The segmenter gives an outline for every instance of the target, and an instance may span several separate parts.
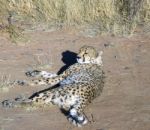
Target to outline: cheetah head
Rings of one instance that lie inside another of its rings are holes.
[[[77,56],[77,62],[82,64],[85,63],[90,63],[102,65],[102,56],[103,52],[102,51],[98,52],[97,52],[95,48],[91,46],[84,46],[82,47],[81,47]]]

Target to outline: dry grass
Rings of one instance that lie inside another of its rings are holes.
[[[139,14],[138,19],[139,24],[143,23],[144,27],[146,32],[150,32],[150,0],[144,0],[144,2],[142,4],[142,9],[141,9]]]
[[[10,78],[11,76],[10,75],[6,76],[7,75],[2,75],[0,78],[0,92],[8,92],[10,87],[11,87],[12,83],[11,85]]]
[[[67,26],[84,27],[88,28],[89,27],[96,29],[96,33],[111,33],[116,35],[125,34],[132,34],[138,24],[145,24],[149,26],[150,22],[150,0],[0,0],[0,28],[7,28],[6,30],[10,33],[11,37],[16,38],[21,33],[19,31],[15,31],[17,28],[30,29],[34,26],[41,24],[45,24],[47,28],[51,26],[65,27]]]

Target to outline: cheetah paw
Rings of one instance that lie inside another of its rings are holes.
[[[14,99],[8,99],[1,102],[2,107],[6,108],[10,108],[19,107],[21,105],[30,104],[31,106],[32,102],[30,99],[26,99],[25,97],[20,95],[21,96],[18,96]]]
[[[13,108],[17,105],[16,104],[14,100],[10,100],[9,99],[5,100],[1,103],[2,107],[7,108]]]
[[[68,121],[70,122],[74,125],[80,127],[88,123],[88,121],[86,117],[82,114],[80,114],[74,109],[73,108],[70,112],[70,113],[68,117]]]

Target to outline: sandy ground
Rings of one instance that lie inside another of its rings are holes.
[[[23,108],[8,108],[8,109],[0,107],[0,130],[79,130],[77,129],[84,130],[150,130],[150,41],[149,35],[140,33],[129,38],[104,36],[92,38],[81,36],[83,35],[77,35],[73,32],[61,31],[48,32],[38,31],[34,33],[30,32],[30,37],[31,39],[29,44],[21,46],[14,45],[4,37],[0,36],[0,75],[11,75],[10,80],[19,79],[27,79],[24,74],[28,70],[32,68],[43,67],[43,69],[52,72],[58,72],[65,64],[69,64],[74,57],[74,53],[83,45],[91,45],[95,47],[99,50],[104,50],[103,57],[104,69],[106,76],[105,87],[101,96],[94,100],[94,102],[89,105],[85,111],[90,122],[89,124],[81,128],[77,128],[69,124],[65,116],[60,112],[59,108],[55,106],[45,107],[41,107],[34,110],[27,110]],[[10,99],[20,95],[30,96],[34,92],[43,89],[43,86],[34,87],[28,86],[20,87],[22,86],[15,86],[17,87],[10,88],[8,92],[0,91],[0,102],[6,99]],[[44,67],[45,64],[49,64],[48,68]]]

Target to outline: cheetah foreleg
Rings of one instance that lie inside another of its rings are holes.
[[[33,70],[34,71],[29,71],[25,73],[27,77],[35,77],[48,78],[56,77],[58,75],[55,73],[50,73],[45,71]]]
[[[54,84],[54,79],[52,79],[58,76],[56,73],[50,73],[45,71],[33,70],[34,71],[29,71],[24,74],[28,77],[32,77],[37,78],[39,79],[34,79],[30,81],[22,81],[18,80],[17,83],[17,84],[22,85],[27,85],[31,86],[38,85],[48,85],[49,84],[49,80],[53,81],[51,82],[53,83],[49,85],[54,85],[55,83]]]
[[[28,84],[32,86],[35,85],[46,85],[53,86],[61,82],[59,81],[62,81],[64,79],[63,76],[63,75],[58,75],[58,76],[50,78],[34,79]]]

